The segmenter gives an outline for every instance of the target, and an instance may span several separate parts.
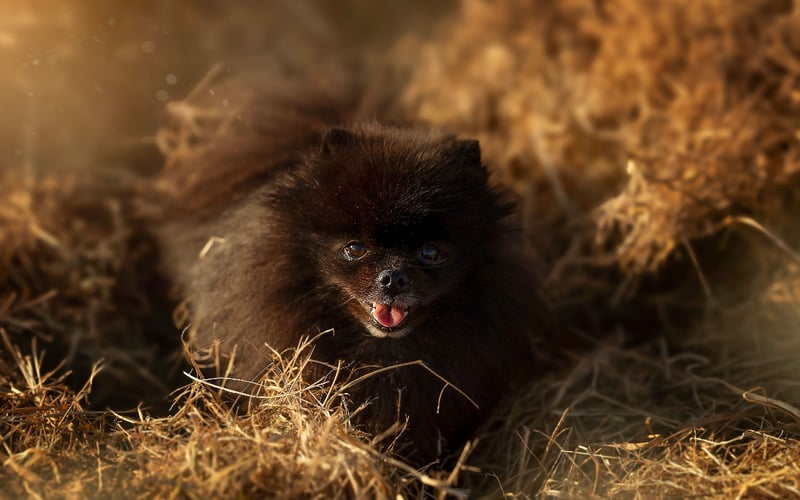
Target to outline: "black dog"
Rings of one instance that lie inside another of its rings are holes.
[[[405,457],[421,464],[462,443],[510,388],[530,377],[541,363],[533,342],[553,333],[534,273],[524,253],[521,234],[508,219],[514,207],[505,194],[489,185],[478,142],[420,130],[387,127],[370,121],[343,126],[336,106],[288,98],[292,89],[279,90],[244,79],[215,89],[214,102],[226,101],[229,131],[196,140],[196,152],[165,173],[165,180],[184,187],[159,230],[167,268],[191,305],[195,347],[198,351],[219,341],[224,354],[236,349],[234,377],[256,379],[270,357],[268,346],[278,351],[295,346],[301,337],[332,329],[317,339],[312,357],[332,365],[342,359],[350,368],[387,366],[419,360],[464,393],[445,387],[441,379],[419,365],[394,369],[354,386],[350,394],[356,402],[372,401],[358,421],[376,432],[408,417]]]

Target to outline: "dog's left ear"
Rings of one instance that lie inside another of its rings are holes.
[[[469,173],[479,179],[485,182],[488,178],[488,171],[482,163],[480,145],[478,140],[470,139],[459,139],[454,142],[454,147],[451,153],[458,163],[464,167],[465,173]]]
[[[467,164],[476,165],[481,165],[481,153],[479,141],[471,139],[462,139],[460,140],[456,140],[455,145],[455,155]]]

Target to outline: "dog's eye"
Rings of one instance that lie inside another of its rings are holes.
[[[445,260],[443,254],[438,247],[432,244],[425,244],[420,248],[419,255],[422,261],[429,264],[437,264],[441,263]]]
[[[357,241],[354,241],[349,243],[344,247],[342,251],[345,258],[352,261],[360,259],[366,255],[367,251],[367,247],[363,244]]]

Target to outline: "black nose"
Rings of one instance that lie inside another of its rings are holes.
[[[393,294],[400,292],[411,283],[406,273],[401,270],[384,270],[377,275],[376,282],[380,285],[383,290]]]

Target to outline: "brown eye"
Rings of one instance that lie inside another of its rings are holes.
[[[428,264],[439,264],[445,261],[444,257],[442,253],[438,247],[432,244],[425,244],[420,248],[419,255],[422,261]]]
[[[346,259],[353,261],[358,260],[365,256],[367,252],[366,246],[359,242],[354,241],[347,244],[343,249],[343,254]]]

